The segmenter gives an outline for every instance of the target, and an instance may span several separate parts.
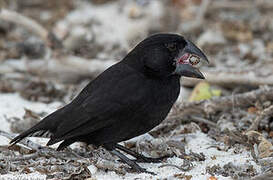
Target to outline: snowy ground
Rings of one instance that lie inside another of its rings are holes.
[[[221,150],[217,150],[215,146],[216,142],[205,134],[197,130],[195,133],[185,134],[185,145],[186,153],[192,151],[196,153],[203,153],[205,156],[205,161],[193,162],[194,168],[189,171],[184,172],[175,167],[158,167],[165,164],[170,164],[183,167],[183,160],[177,157],[169,158],[166,162],[158,164],[149,163],[140,163],[140,165],[148,170],[157,174],[156,176],[144,173],[140,174],[128,173],[124,176],[119,175],[112,171],[107,172],[97,169],[94,165],[89,166],[90,174],[91,172],[93,178],[98,179],[144,179],[152,179],[156,178],[163,179],[165,178],[170,179],[174,179],[179,176],[181,177],[192,176],[191,180],[206,179],[212,176],[206,171],[206,167],[211,167],[214,165],[222,167],[230,162],[239,167],[252,164],[255,172],[260,173],[261,169],[254,161],[249,151],[241,148],[239,153],[233,148],[226,150],[228,151]],[[0,130],[10,132],[9,124],[6,117],[16,117],[21,118],[24,113],[24,108],[27,108],[35,112],[45,112],[49,113],[60,107],[60,103],[58,102],[47,104],[32,102],[23,99],[17,94],[0,94]],[[47,139],[41,138],[31,138],[31,140],[40,144],[45,145]],[[42,179],[46,176],[43,175],[39,176],[32,174],[22,176],[22,174],[18,173],[13,178],[17,175],[21,177],[32,179],[34,175]],[[3,137],[0,137],[0,145],[8,145],[9,140]],[[230,177],[216,176],[215,177],[219,179],[233,179]],[[0,179],[8,179],[9,175],[0,176]],[[175,140],[181,140],[181,137],[177,136]]]

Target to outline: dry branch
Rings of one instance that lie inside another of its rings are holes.
[[[212,11],[219,9],[229,9],[236,10],[249,9],[253,7],[254,6],[256,6],[252,3],[248,3],[250,2],[248,0],[246,1],[230,1],[227,0],[223,1],[213,1],[213,2],[209,8]]]
[[[42,149],[42,146],[39,145],[27,139],[23,139],[19,142],[22,144],[34,150],[38,150]],[[16,137],[16,135],[5,132],[0,130],[0,135],[5,137],[9,139],[12,139]]]
[[[273,8],[273,4],[272,0],[254,0],[254,2],[250,3],[249,0],[245,0],[235,1],[223,0],[225,1],[213,1],[210,6],[209,9],[210,11],[214,11],[220,9],[224,9],[239,10],[252,9],[250,8],[257,7],[263,9],[271,9]]]
[[[206,124],[211,127],[217,127],[217,124],[204,118],[196,116],[190,116],[190,118],[189,116],[190,120],[202,123]]]
[[[257,90],[251,91],[249,92],[222,97],[216,97],[209,100],[207,100],[196,102],[190,102],[182,103],[179,108],[179,113],[176,115],[180,116],[187,115],[194,113],[211,114],[228,109],[243,107],[247,107],[255,104],[255,102],[259,101],[263,102],[265,101],[269,101],[273,100],[273,87],[264,86]]]
[[[182,27],[183,32],[188,32],[193,31],[200,28],[203,24],[204,22],[204,18],[209,6],[211,2],[211,0],[203,0],[199,8],[198,14],[197,14],[195,19],[193,21],[187,22],[182,24],[181,29]]]
[[[16,12],[9,10],[5,9],[2,9],[0,12],[0,19],[4,20],[5,21],[11,22],[22,26],[31,32],[35,33],[37,35],[46,42],[49,34],[49,32],[39,24],[33,20],[22,15]]]
[[[34,20],[18,13],[7,9],[0,9],[0,20],[6,21],[9,22],[14,23],[21,26],[25,28],[29,31],[35,34],[41,38],[45,43],[48,47],[54,48],[58,48],[62,47],[62,45],[60,41],[58,40],[54,34],[48,31],[41,25]]]
[[[38,154],[35,153],[31,155],[25,155],[17,157],[18,158],[23,160],[35,158],[39,156],[47,156],[54,157],[58,159],[69,160],[77,160],[81,159],[81,161],[84,161],[89,162],[89,160],[85,158],[75,154],[74,152],[66,151],[57,151],[46,146],[44,147],[26,138],[23,138],[19,143],[31,149],[36,151]],[[9,139],[12,139],[17,136],[0,130],[0,136],[3,136]],[[13,157],[8,157],[10,158],[5,158],[3,159],[8,159],[11,161],[16,161],[17,159]],[[1,157],[0,159],[1,161]]]
[[[86,77],[94,77],[96,76],[115,63],[115,61],[111,60],[104,60],[106,61],[98,60],[87,60],[79,57],[71,56],[63,56],[58,59],[38,60],[32,60],[20,61],[12,60],[6,61],[1,65],[0,70],[0,74],[4,74],[17,72],[22,73],[30,73],[33,75],[46,79],[52,79],[67,83],[75,83],[80,79]]]
[[[253,122],[249,129],[248,129],[249,131],[253,130],[257,130],[260,123],[262,119],[267,118],[265,117],[272,116],[273,114],[273,105],[271,105],[271,106],[263,110],[256,118]]]
[[[188,121],[187,116],[198,115],[206,115],[213,114],[217,112],[222,111],[243,107],[247,107],[253,105],[258,101],[264,102],[265,101],[273,101],[273,87],[264,86],[260,89],[245,93],[222,97],[216,97],[209,100],[182,103],[175,112],[177,113],[171,115],[165,120],[157,127],[152,131],[160,131],[164,132],[174,128],[179,125],[184,121]]]
[[[38,157],[39,157],[39,153],[36,152],[31,154],[26,154],[22,156],[10,157],[0,157],[0,161],[3,160],[7,162],[14,161],[25,161],[30,159],[34,159]]]
[[[271,172],[266,172],[266,173],[258,175],[250,179],[251,180],[273,180],[273,173]]]
[[[20,62],[12,61],[5,61],[0,68],[0,74],[19,72],[26,73],[31,73],[38,76],[45,78],[51,78],[60,80],[62,82],[74,82],[78,81],[81,77],[92,77],[96,76],[102,72],[110,66],[115,63],[115,61],[107,60],[103,61],[99,60],[89,60],[74,56],[62,54],[60,55],[57,54],[54,58],[47,57],[49,58],[45,60],[19,61]],[[5,9],[0,10],[0,20],[11,22],[24,27],[38,36],[43,40],[48,47],[53,49],[62,47],[62,43],[50,32],[43,28],[40,24],[33,20],[16,12]]]
[[[206,78],[206,81],[210,83],[211,84],[213,84],[225,87],[233,87],[237,85],[246,85],[255,87],[263,85],[273,85],[273,74],[265,75],[267,76],[263,76],[259,75],[261,74],[260,72],[252,71],[247,71],[229,72],[209,71],[202,71],[202,72]],[[193,79],[188,79],[184,78],[181,82],[183,85],[192,87],[193,86],[197,84],[201,80]]]

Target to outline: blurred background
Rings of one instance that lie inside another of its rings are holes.
[[[44,0],[0,0],[3,10],[0,17],[0,63],[1,82],[0,91],[5,92],[11,92],[18,91],[27,98],[41,99],[53,97],[62,99],[67,93],[67,88],[57,88],[56,81],[65,86],[72,84],[79,84],[86,80],[92,78],[114,63],[120,60],[139,42],[149,35],[160,32],[172,32],[180,34],[191,40],[204,50],[210,60],[210,65],[203,65],[202,69],[206,76],[209,83],[233,90],[242,91],[241,87],[256,88],[261,85],[273,85],[273,80],[272,76],[273,30],[272,12],[273,4],[270,0],[241,0],[237,1],[223,0],[216,1],[210,0],[164,0],[160,1],[154,0],[134,0],[130,1],[122,0],[117,1],[95,0],[81,0],[77,1],[69,0],[48,0],[45,4]],[[193,80],[183,80],[183,85],[193,87],[199,81]],[[37,91],[40,97],[35,97],[32,87],[37,86],[45,92],[41,95],[41,90]],[[15,87],[14,83],[19,79],[24,81]],[[49,89],[58,94],[46,93],[49,84]],[[20,16],[27,16],[28,20]]]
[[[272,148],[273,126],[272,88],[273,78],[273,0],[123,0],[0,0],[0,101],[4,102],[7,94],[16,94],[13,104],[21,97],[30,104],[35,103],[45,104],[48,109],[44,111],[40,109],[38,114],[29,109],[20,113],[25,116],[16,119],[7,115],[9,111],[2,111],[1,121],[7,121],[6,131],[17,133],[21,132],[36,123],[39,118],[60,107],[67,103],[92,79],[107,68],[120,60],[139,42],[151,34],[162,32],[177,33],[182,35],[193,42],[204,51],[211,63],[199,66],[206,77],[206,81],[200,81],[193,79],[182,78],[181,94],[170,116],[174,115],[178,120],[171,125],[179,125],[195,121],[203,133],[206,133],[215,140],[221,142],[228,142],[218,137],[232,137],[223,130],[227,129],[241,133],[251,130],[256,132],[257,137],[263,137],[269,145],[264,149]],[[176,128],[163,123],[163,125],[152,133],[154,137],[168,136],[169,131]],[[183,111],[187,108],[194,109],[199,109],[195,113],[199,118],[187,116],[193,112]],[[264,156],[271,157],[273,151],[271,150]],[[206,106],[208,102],[216,105],[209,108]],[[169,126],[166,131],[162,126]],[[217,103],[221,104],[216,109]]]

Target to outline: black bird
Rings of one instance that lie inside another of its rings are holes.
[[[205,79],[202,74],[194,65],[198,63],[200,59],[208,62],[207,58],[202,51],[191,42],[180,35],[172,34],[157,34],[149,37],[138,44],[124,59],[107,69],[85,87],[75,99],[67,105],[49,115],[34,126],[13,139],[10,144],[15,144],[24,138],[38,132],[41,134],[50,132],[51,136],[47,145],[51,145],[61,141],[63,141],[56,150],[61,150],[67,146],[77,141],[104,147],[130,166],[135,172],[148,172],[136,163],[136,160],[146,162],[155,162],[156,159],[145,157],[116,143],[118,143],[140,135],[146,133],[159,124],[164,120],[179,95],[180,89],[180,77],[184,76]],[[137,158],[133,161],[121,153],[120,150]]]

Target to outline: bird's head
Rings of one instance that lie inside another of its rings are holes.
[[[166,77],[171,75],[198,78],[204,79],[204,77],[200,71],[194,66],[201,61],[205,61],[208,62],[206,55],[195,45],[190,41],[179,35],[175,34],[157,34],[149,37],[145,39],[136,46],[128,55],[126,59],[131,59],[127,62],[131,61],[132,65],[139,70],[148,75],[159,77]]]

